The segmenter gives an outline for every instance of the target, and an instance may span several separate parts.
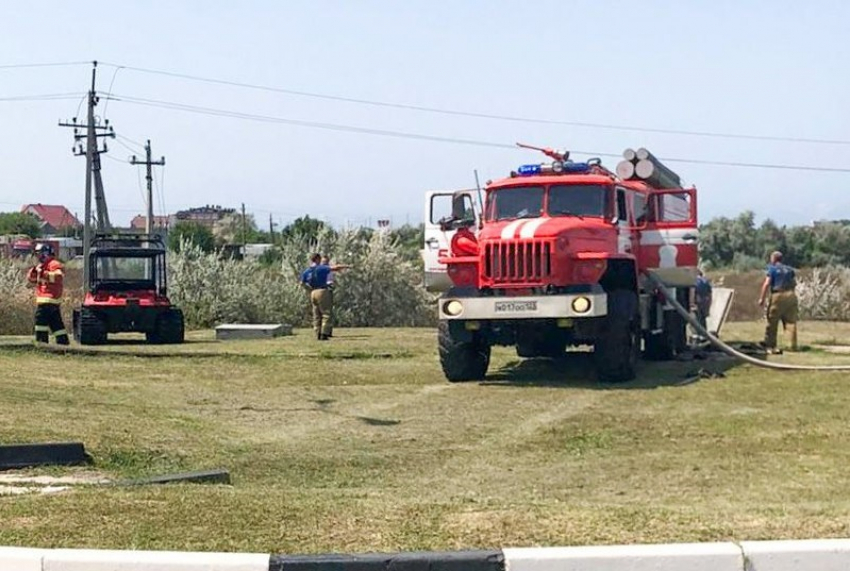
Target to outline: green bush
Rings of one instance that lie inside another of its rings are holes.
[[[3,258],[0,262],[0,290],[3,294],[0,298],[0,334],[9,335],[23,335],[32,333],[34,308],[33,303],[33,293],[27,286],[26,276],[27,264]]]
[[[815,268],[807,278],[798,279],[798,286],[796,290],[798,297],[800,318],[814,320],[845,321],[850,320],[850,269],[842,266],[832,266],[824,268]]]
[[[182,308],[189,327],[202,328],[226,322],[255,323],[283,322],[298,326],[310,325],[309,295],[300,287],[300,273],[307,267],[310,253],[318,252],[329,255],[333,264],[347,264],[352,268],[336,272],[335,321],[338,326],[366,327],[419,326],[434,323],[435,313],[430,296],[421,286],[421,269],[406,256],[398,241],[384,233],[353,230],[337,232],[325,227],[316,234],[296,233],[288,235],[275,251],[260,260],[236,260],[205,252],[189,243],[169,254],[170,294],[173,302]]]

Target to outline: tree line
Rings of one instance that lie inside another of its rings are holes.
[[[270,244],[274,247],[263,255],[260,261],[269,265],[275,265],[281,260],[283,249],[294,243],[300,244],[314,251],[321,251],[320,245],[321,237],[337,237],[340,232],[321,220],[306,215],[299,218],[277,231],[271,232],[258,229],[253,217],[249,215],[242,224],[241,215],[233,215],[239,217],[226,224],[218,224],[211,229],[195,222],[180,221],[169,231],[168,244],[171,250],[177,252],[186,244],[191,244],[207,254],[230,244],[239,244],[243,242],[255,244]],[[419,251],[423,248],[424,234],[424,224],[418,226],[406,225],[387,231],[388,241],[398,245],[400,253],[404,260],[419,263]],[[377,231],[371,228],[362,227],[353,230],[360,238],[369,241]],[[228,232],[221,231],[221,227],[226,227]]]
[[[765,220],[757,227],[754,212],[746,211],[734,218],[718,217],[700,226],[700,256],[703,263],[711,269],[726,268],[742,271],[765,267],[770,252],[778,250],[783,252],[785,263],[795,267],[850,266],[850,220],[843,220],[816,222],[812,225],[780,226],[770,219]]]
[[[770,252],[774,250],[783,251],[787,264],[798,267],[850,266],[850,220],[816,222],[811,225],[781,226],[768,218],[757,226],[754,211],[746,211],[735,217],[717,217],[700,226],[700,254],[702,262],[709,269],[725,268],[743,271],[763,267]],[[253,216],[249,215],[243,220],[241,215],[233,214],[224,218],[212,228],[193,222],[180,221],[169,231],[168,242],[171,250],[178,251],[182,243],[191,243],[205,252],[212,252],[229,244],[254,243],[267,243],[275,246],[263,257],[263,261],[273,264],[280,260],[280,247],[293,241],[303,244],[317,244],[319,234],[337,232],[323,221],[306,215],[275,231],[259,229]],[[416,226],[406,225],[388,231],[390,239],[398,243],[405,259],[418,264],[423,241],[424,228],[421,224]],[[0,213],[0,235],[23,234],[35,238],[40,236],[40,223],[33,215],[21,213]],[[368,239],[376,230],[369,228],[359,228],[358,232]]]

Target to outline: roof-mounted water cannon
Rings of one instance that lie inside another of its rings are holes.
[[[521,148],[536,150],[553,159],[556,161],[563,162],[569,160],[569,151],[559,151],[554,149],[539,147],[517,142],[516,145]]]
[[[601,174],[613,177],[613,173],[603,167],[599,158],[590,158],[583,162],[575,162],[569,159],[570,151],[559,151],[548,148],[543,148],[516,142],[517,147],[540,151],[554,160],[550,164],[544,163],[540,164],[536,163],[523,165],[509,175],[513,178],[516,177],[542,175],[596,174]]]

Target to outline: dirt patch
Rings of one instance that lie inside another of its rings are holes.
[[[61,476],[7,474],[0,474],[0,496],[10,496],[32,494],[52,494],[71,490],[74,486],[107,484],[112,482],[97,473],[79,473],[74,475]]]

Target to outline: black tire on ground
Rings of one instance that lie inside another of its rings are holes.
[[[449,382],[458,382],[484,379],[489,365],[491,349],[487,343],[480,340],[474,335],[472,342],[460,341],[453,338],[447,321],[441,320],[438,325],[438,338],[440,361],[445,376]]]
[[[639,317],[637,309],[637,295],[633,292],[622,290],[615,290],[608,294],[608,314],[594,348],[594,361],[599,381],[607,383],[616,383],[628,381],[635,377],[640,353],[639,332]]]
[[[673,311],[664,311],[663,330],[657,334],[647,333],[644,338],[644,356],[650,360],[662,361],[673,359],[686,349],[686,322],[682,317]]]
[[[96,312],[88,308],[84,307],[79,310],[74,310],[73,323],[73,329],[75,340],[82,345],[100,345],[107,343],[107,335],[106,324],[103,320]]]
[[[164,344],[178,344],[184,342],[185,333],[184,318],[181,310],[176,308],[170,308],[159,315],[156,321],[153,332],[146,333],[146,339],[149,343]]]

